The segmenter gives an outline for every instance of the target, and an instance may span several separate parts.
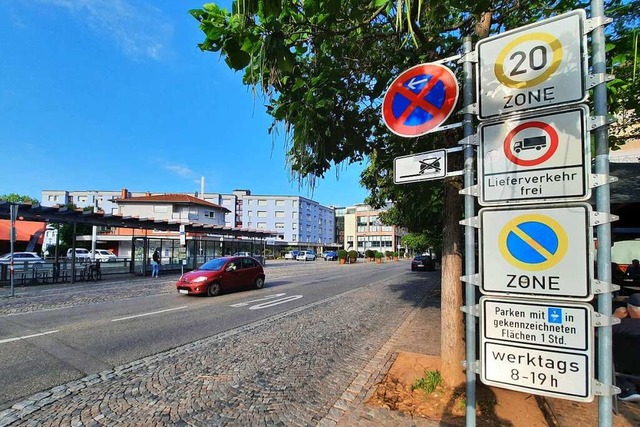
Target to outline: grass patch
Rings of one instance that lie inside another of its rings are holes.
[[[436,390],[437,387],[441,385],[442,379],[440,372],[438,370],[432,371],[425,370],[422,378],[417,379],[411,387],[412,391],[420,389],[429,394]]]

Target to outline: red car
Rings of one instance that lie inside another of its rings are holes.
[[[254,259],[249,257],[222,257],[210,260],[197,269],[182,275],[176,284],[177,291],[182,294],[205,294],[209,296],[217,296],[223,291],[235,290],[252,286],[258,289],[264,288],[265,275],[262,265]]]

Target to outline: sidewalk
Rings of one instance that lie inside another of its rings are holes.
[[[361,374],[344,396],[334,405],[334,410],[318,425],[351,427],[368,426],[396,426],[401,427],[418,426],[440,426],[444,423],[364,404],[375,393],[377,385],[384,379],[398,352],[408,352],[432,355],[438,355],[440,351],[440,310],[433,307],[426,307],[424,299],[421,305],[415,308],[364,371],[364,375],[370,372],[367,382],[363,382]],[[548,398],[540,398],[542,410],[549,422],[548,426],[571,427],[598,427],[598,397],[592,403],[581,403],[567,400]],[[640,427],[640,403],[618,401],[618,414],[613,414],[612,427]],[[345,399],[354,391],[358,391],[356,402],[345,406]],[[342,407],[346,410],[341,415],[335,410]],[[526,423],[522,427],[530,427]],[[357,390],[359,384],[363,385]]]

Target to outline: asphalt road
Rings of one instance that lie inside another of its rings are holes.
[[[214,298],[182,296],[175,292],[175,277],[143,280],[122,280],[116,283],[102,283],[24,290],[19,288],[17,300],[0,299],[0,339],[0,410],[25,397],[52,387],[187,344],[285,312],[310,306],[348,294],[362,287],[407,273],[408,263],[402,262],[351,268],[334,268],[326,264],[312,264],[321,268],[292,263],[286,265],[266,267],[267,281],[264,289],[235,292]],[[12,311],[12,304],[21,309]]]

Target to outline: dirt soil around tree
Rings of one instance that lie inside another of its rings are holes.
[[[465,385],[456,390],[439,387],[430,395],[419,389],[412,391],[411,389],[416,380],[423,377],[425,371],[438,370],[440,365],[439,349],[441,336],[440,331],[439,292],[435,291],[417,307],[397,332],[394,347],[395,358],[389,367],[384,378],[375,389],[369,391],[367,404],[437,421],[445,425],[465,425]],[[598,426],[598,408],[597,397],[591,404],[544,397],[487,386],[477,381],[477,426],[512,426],[516,427],[559,426],[563,427]],[[613,427],[640,427],[640,403],[618,402],[618,414],[613,415]]]

